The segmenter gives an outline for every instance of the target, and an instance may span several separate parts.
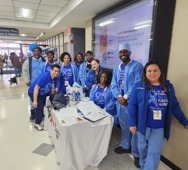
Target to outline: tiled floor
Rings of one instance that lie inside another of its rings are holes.
[[[56,162],[56,155],[54,150],[46,156],[39,155],[32,152],[43,143],[50,144],[51,142],[47,131],[37,131],[33,128],[33,124],[29,120],[29,100],[27,94],[27,88],[23,82],[22,78],[18,78],[18,85],[10,85],[8,80],[10,79],[10,75],[0,75],[0,169],[3,170],[59,170],[59,166]],[[113,132],[108,154],[98,167],[88,167],[87,170],[137,170],[133,164],[133,159],[131,155],[126,154],[118,155],[113,152],[114,148],[119,144],[120,134],[120,130],[116,127]],[[161,163],[159,170],[171,170]]]

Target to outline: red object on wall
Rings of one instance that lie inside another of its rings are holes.
[[[75,42],[73,40],[69,40],[71,41],[69,42],[73,44]]]

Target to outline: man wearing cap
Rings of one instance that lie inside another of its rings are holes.
[[[38,44],[31,44],[29,48],[30,50],[33,54],[33,56],[28,58],[23,64],[22,70],[23,74],[23,77],[25,82],[28,87],[30,86],[30,84],[34,82],[40,74],[41,73],[40,69],[41,71],[41,66],[44,61],[45,63],[45,59],[41,57],[41,53],[42,49],[40,48]],[[30,120],[34,120],[35,118],[35,113],[34,109],[32,105],[32,103],[30,103],[31,107],[31,113]]]
[[[142,64],[136,61],[130,59],[131,52],[130,45],[126,43],[119,46],[119,57],[122,62],[119,66],[115,67],[113,71],[113,76],[111,84],[111,88],[113,96],[118,99],[117,100],[117,114],[119,121],[119,122],[121,129],[121,146],[116,148],[114,150],[116,154],[130,153],[132,149],[132,152],[135,159],[135,166],[139,167],[139,158],[137,147],[137,142],[136,138],[137,136],[133,134],[131,142],[131,134],[129,130],[127,118],[128,113],[127,112],[127,108],[129,96],[132,89],[132,86],[137,82],[141,80],[143,68]],[[131,147],[132,144],[132,148]]]

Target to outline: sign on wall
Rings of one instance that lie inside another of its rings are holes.
[[[0,27],[0,36],[19,36],[19,30],[15,28],[8,28]]]

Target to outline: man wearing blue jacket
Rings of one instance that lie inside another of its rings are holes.
[[[86,87],[86,79],[87,75],[91,69],[91,62],[93,58],[93,54],[92,51],[87,51],[85,55],[86,62],[85,62],[80,65],[79,72],[79,81],[80,81],[83,88]]]
[[[127,108],[129,96],[131,92],[132,88],[132,87],[136,82],[140,81],[142,76],[143,68],[142,64],[136,61],[130,59],[131,52],[130,47],[128,43],[126,43],[119,46],[119,57],[122,62],[119,66],[115,67],[113,71],[113,76],[111,86],[112,93],[113,95],[117,100],[117,116],[118,116],[121,129],[121,146],[116,148],[115,148],[114,152],[118,154],[129,153],[131,152],[131,134],[129,130],[128,123],[128,112]],[[138,153],[137,144],[137,136],[133,134],[132,139],[132,152],[135,159],[135,166],[139,167],[139,161],[138,157],[139,157]]]

